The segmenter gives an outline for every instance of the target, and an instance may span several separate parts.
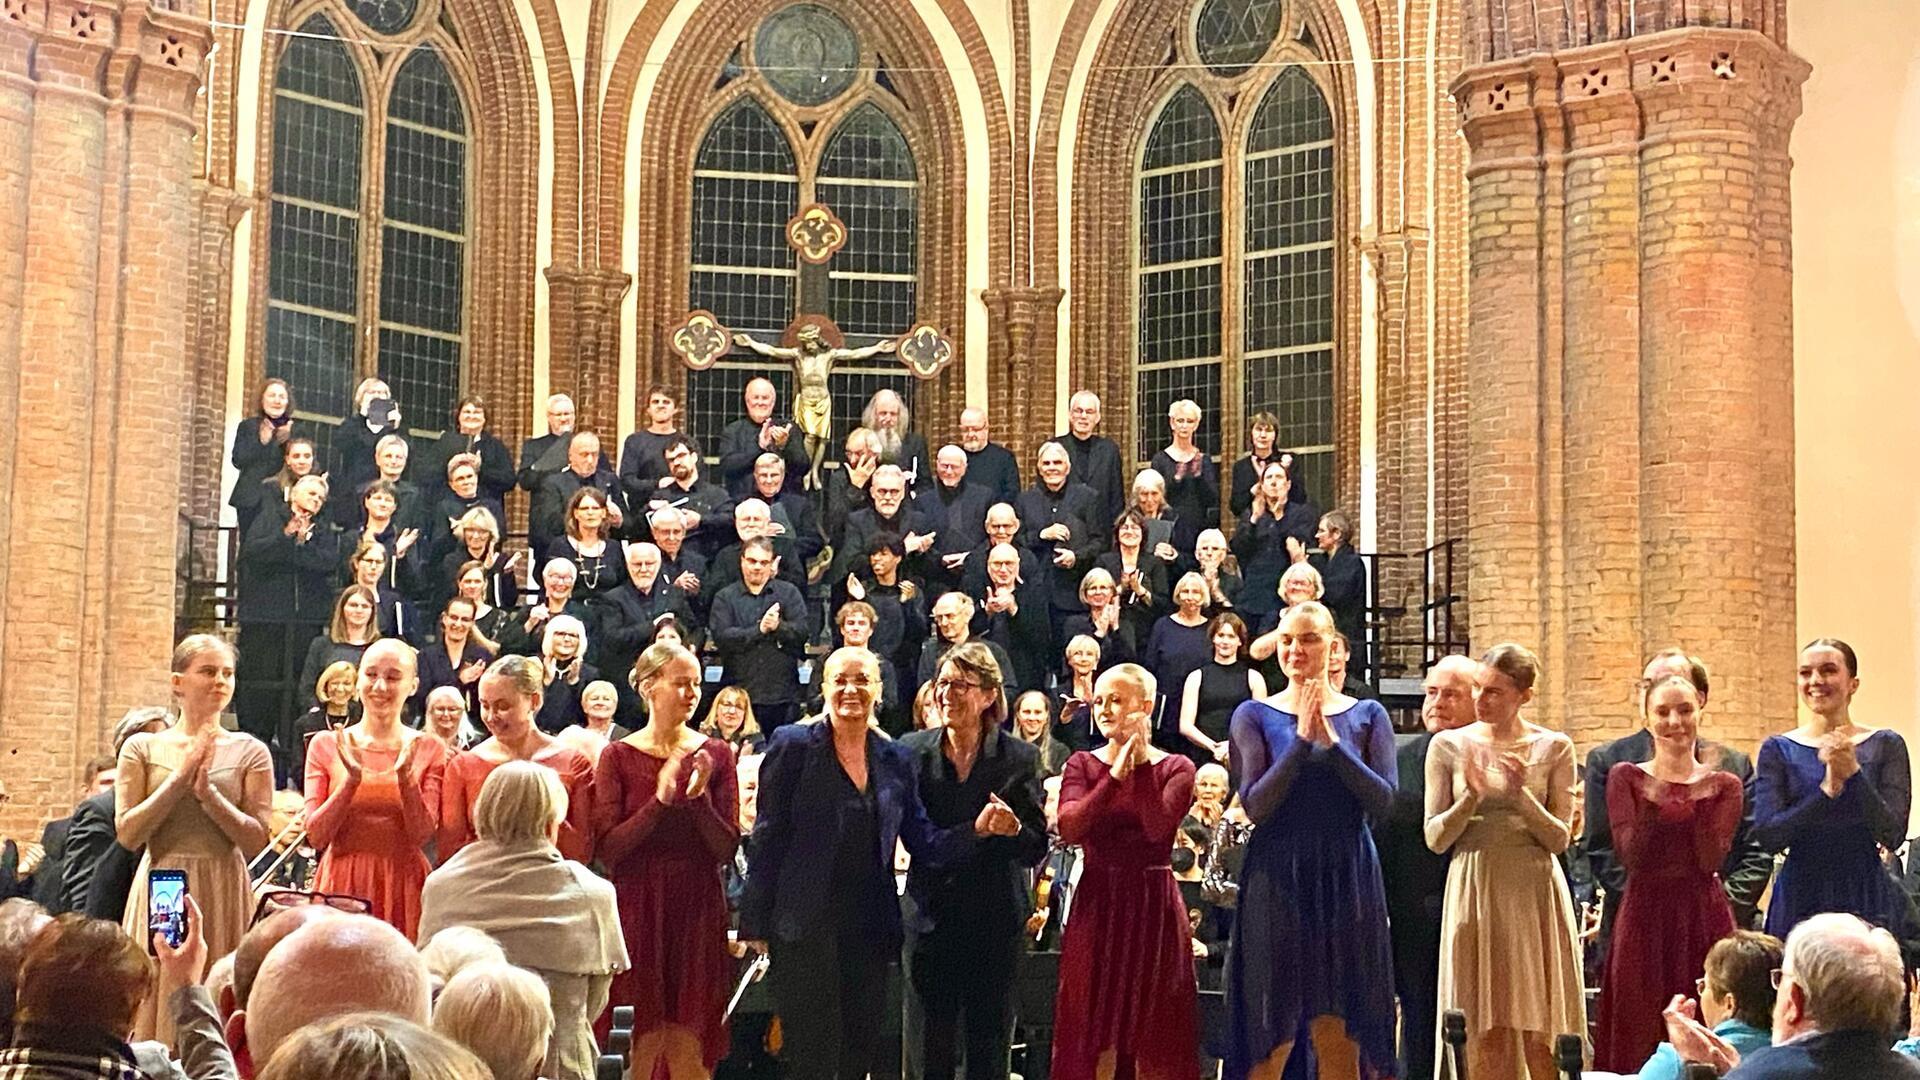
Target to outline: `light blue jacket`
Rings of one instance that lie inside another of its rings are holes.
[[[1714,1033],[1727,1041],[1744,1057],[1755,1050],[1770,1045],[1770,1033],[1753,1027],[1737,1019],[1729,1018],[1714,1027]],[[1684,1064],[1671,1043],[1662,1042],[1637,1073],[1637,1080],[1684,1080]]]

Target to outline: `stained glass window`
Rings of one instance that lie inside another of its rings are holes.
[[[461,389],[467,240],[467,127],[458,92],[436,48],[424,44],[414,50],[397,73],[388,110],[383,243],[380,298],[379,371],[392,390],[408,427],[438,430],[445,425]]]
[[[1196,88],[1183,86],[1168,99],[1150,128],[1139,175],[1138,332],[1136,407],[1138,438],[1135,452],[1139,460],[1148,460],[1167,437],[1163,419],[1173,401],[1193,397],[1204,409],[1198,444],[1210,452],[1218,452],[1215,412],[1202,401],[1200,387],[1212,385],[1211,398],[1217,406],[1221,375],[1222,139],[1211,109]]]

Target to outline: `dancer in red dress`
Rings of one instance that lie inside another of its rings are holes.
[[[595,775],[597,850],[615,885],[621,926],[632,966],[613,977],[610,1004],[634,1006],[632,1075],[651,1078],[663,1059],[669,1080],[705,1080],[729,1048],[724,1014],[734,971],[727,949],[728,910],[721,877],[739,842],[737,780],[732,753],[723,741],[701,735],[686,724],[700,698],[701,674],[697,659],[679,644],[655,643],[634,661],[633,680],[649,708],[648,726],[605,748]]]
[[[585,863],[592,855],[591,815],[593,763],[586,755],[557,741],[533,725],[543,694],[545,670],[541,659],[511,654],[493,661],[481,681],[482,721],[492,737],[457,755],[447,766],[441,801],[441,814],[436,843],[438,858],[443,862],[475,838],[471,815],[485,781],[494,769],[510,760],[527,760],[554,769],[566,788],[570,804],[556,846],[564,857]]]
[[[1059,802],[1060,839],[1083,849],[1085,862],[1062,941],[1052,1071],[1055,1080],[1087,1080],[1135,1077],[1144,1080],[1196,1080],[1198,1072],[1195,976],[1189,922],[1169,865],[1175,833],[1192,803],[1196,767],[1189,759],[1151,747],[1149,723],[1156,690],[1154,676],[1136,664],[1119,664],[1100,675],[1095,687],[1094,718],[1108,743],[1097,751],[1075,753],[1065,764]]]
[[[1735,924],[1719,874],[1744,809],[1740,779],[1699,762],[1697,751],[1701,704],[1696,686],[1677,674],[1644,690],[1642,710],[1653,739],[1653,759],[1646,763],[1619,762],[1608,773],[1606,798],[1616,853],[1629,880],[1618,916],[1599,1005],[1595,1059],[1597,1069],[1631,1073],[1666,1037],[1660,1011],[1676,995],[1687,996],[1713,944],[1734,931]]]
[[[371,902],[371,913],[413,939],[419,922],[421,891],[430,868],[422,849],[437,829],[446,752],[441,742],[401,724],[401,710],[417,686],[416,655],[406,643],[390,638],[374,643],[360,661],[357,690],[364,718],[345,729],[316,734],[306,756],[305,797],[308,838],[315,847],[323,849],[315,885],[317,891],[361,897]]]

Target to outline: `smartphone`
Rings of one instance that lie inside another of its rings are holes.
[[[170,946],[177,948],[184,942],[187,929],[187,876],[185,870],[169,869],[154,869],[149,872],[149,932],[164,934]],[[153,947],[150,939],[148,944],[151,952]]]

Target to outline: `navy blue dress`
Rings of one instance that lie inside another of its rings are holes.
[[[1906,900],[1880,860],[1879,849],[1896,850],[1904,841],[1911,795],[1908,749],[1900,734],[1884,729],[1872,732],[1855,746],[1860,770],[1846,782],[1838,799],[1829,799],[1819,787],[1826,771],[1817,749],[1780,734],[1769,737],[1761,746],[1755,773],[1754,836],[1764,849],[1788,853],[1774,881],[1765,920],[1767,932],[1783,938],[1799,921],[1819,912],[1848,912],[1904,936]]]
[[[1310,1021],[1321,1016],[1339,1017],[1356,1045],[1366,1076],[1397,1075],[1392,960],[1382,875],[1367,820],[1387,816],[1397,784],[1395,741],[1389,717],[1376,701],[1363,700],[1328,720],[1340,741],[1323,749],[1296,736],[1297,718],[1260,701],[1248,701],[1234,712],[1231,735],[1244,805],[1255,826],[1246,849],[1224,985],[1230,1026],[1224,1076],[1240,1080],[1284,1043],[1294,1043],[1296,1059],[1307,1051]]]

